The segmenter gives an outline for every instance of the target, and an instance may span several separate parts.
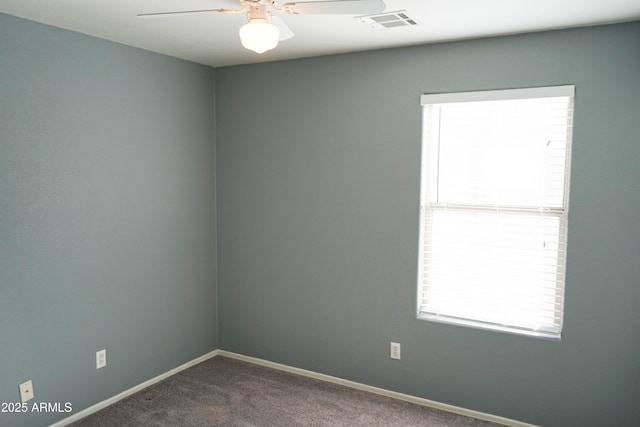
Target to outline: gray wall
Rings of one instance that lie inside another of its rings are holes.
[[[640,317],[637,306],[640,296],[640,119],[640,22],[629,24],[570,30],[218,69],[216,73],[220,348],[527,422],[549,426],[640,426]],[[565,325],[561,343],[415,320],[421,120],[419,97],[422,93],[525,87],[576,84],[575,127],[571,189]],[[389,360],[389,341],[402,343],[402,361]]]
[[[74,413],[217,348],[215,209],[215,74],[213,69],[6,16],[0,14],[0,402],[19,402],[18,384],[32,378],[37,402],[71,402]],[[70,414],[0,414],[0,426],[44,426]],[[95,351],[107,348],[107,368],[95,370]]]

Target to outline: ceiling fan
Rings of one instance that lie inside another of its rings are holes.
[[[279,41],[288,39],[294,36],[293,32],[288,28],[284,22],[272,14],[271,10],[291,15],[304,14],[342,14],[367,15],[382,12],[386,6],[383,0],[340,0],[296,2],[285,3],[280,6],[276,6],[276,0],[216,0],[218,4],[230,7],[238,7],[240,9],[224,8],[138,14],[140,18],[153,18],[177,16],[199,13],[208,13],[213,12],[227,14],[235,14],[247,12],[247,23],[241,27],[239,33],[242,45],[246,48],[260,54],[276,47]]]

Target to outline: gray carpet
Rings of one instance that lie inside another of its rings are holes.
[[[330,383],[219,356],[198,364],[72,424],[73,427],[94,426],[171,426],[257,426],[403,426],[461,426],[494,427],[499,425],[373,394]]]

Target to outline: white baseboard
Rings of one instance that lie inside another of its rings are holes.
[[[179,372],[220,354],[220,350],[215,350],[206,354],[153,378],[120,393],[114,396],[89,407],[49,426],[52,427],[61,427],[66,426],[113,404],[156,383],[161,381]]]
[[[220,350],[219,355],[292,373],[299,375],[345,386],[359,390],[376,394],[424,406],[478,419],[496,423],[511,427],[537,427],[534,425],[485,413],[430,400],[359,383],[328,375],[289,366],[269,361],[222,350]]]
[[[500,424],[511,427],[537,427],[534,425],[477,411],[467,409],[426,399],[371,386],[332,376],[281,364],[257,358],[223,350],[215,350],[122,392],[114,396],[87,408],[50,426],[51,427],[63,427],[105,408],[125,398],[154,384],[208,359],[218,356],[223,356],[275,369],[336,384],[424,406]]]

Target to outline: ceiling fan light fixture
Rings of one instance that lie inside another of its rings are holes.
[[[239,33],[242,45],[247,49],[251,50],[259,54],[263,53],[274,48],[278,45],[279,37],[279,29],[274,25],[268,22],[260,21],[250,21],[239,29]]]
[[[291,2],[285,3],[279,7],[275,4],[277,0],[224,0],[230,3],[237,3],[238,9],[228,9],[224,8],[214,9],[186,10],[171,12],[160,12],[139,14],[138,16],[147,18],[156,17],[180,16],[201,13],[215,12],[225,14],[235,14],[247,12],[247,23],[240,28],[239,33],[242,46],[257,53],[261,54],[278,46],[279,41],[291,38],[294,34],[281,20],[277,20],[276,25],[272,25],[272,17],[271,10],[291,15],[306,14],[324,14],[335,15],[372,14],[382,12],[386,7],[384,0],[330,0]]]

